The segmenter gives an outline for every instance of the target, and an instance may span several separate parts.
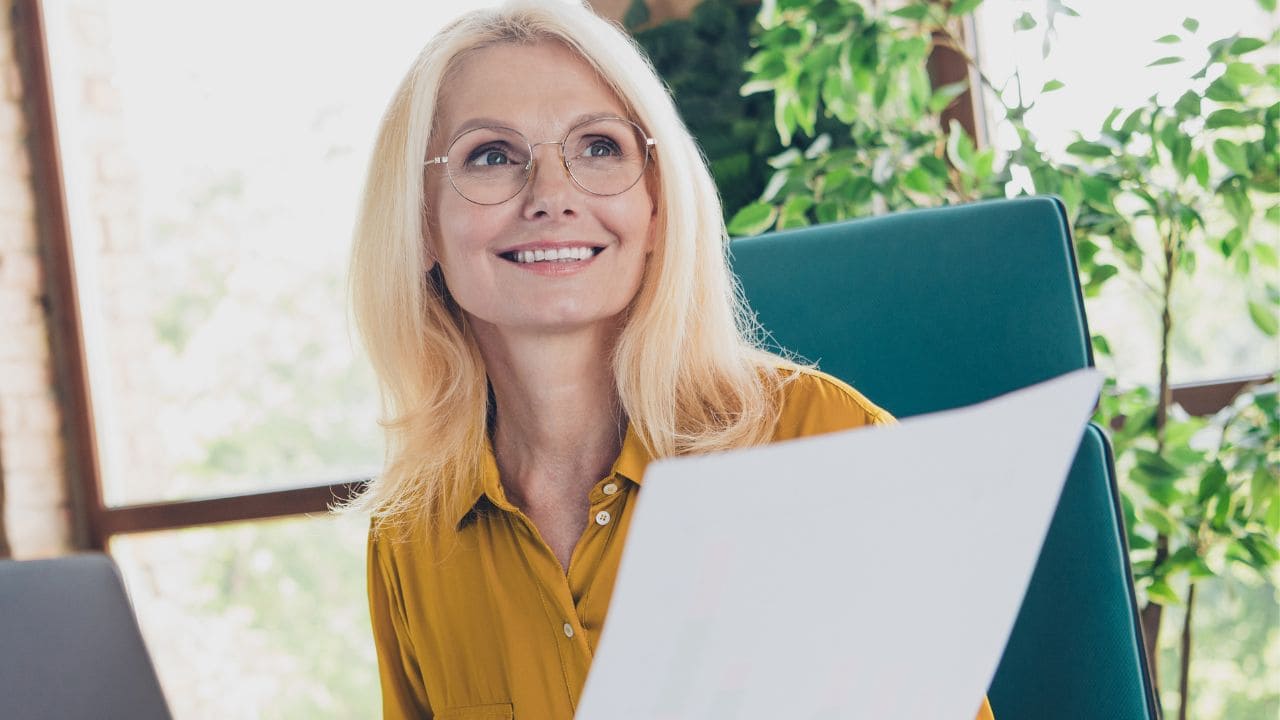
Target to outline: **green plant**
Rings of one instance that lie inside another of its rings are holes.
[[[1190,418],[1172,403],[1169,365],[1174,316],[1173,296],[1196,274],[1198,257],[1221,255],[1251,294],[1242,312],[1268,337],[1276,337],[1280,291],[1275,240],[1280,217],[1280,65],[1263,60],[1278,38],[1226,37],[1209,44],[1207,60],[1190,68],[1185,92],[1176,98],[1152,97],[1136,108],[1114,111],[1095,133],[1070,144],[1066,161],[1045,156],[1024,119],[1042,94],[1062,90],[1062,82],[1047,81],[1037,93],[1024,93],[1020,75],[1011,77],[1013,101],[968,58],[982,84],[1000,104],[1019,141],[1004,158],[990,148],[978,149],[956,124],[942,129],[938,115],[965,86],[930,88],[923,61],[939,45],[964,54],[957,22],[982,0],[885,4],[842,0],[778,0],[763,4],[743,94],[772,93],[777,131],[787,149],[768,161],[774,172],[760,198],[733,216],[730,233],[748,234],[901,209],[1005,195],[1015,171],[1030,178],[1030,192],[1061,196],[1072,224],[1086,298],[1094,299],[1108,283],[1127,283],[1143,291],[1158,313],[1160,359],[1149,386],[1124,391],[1109,381],[1096,420],[1113,429],[1136,582],[1140,593],[1148,657],[1154,661],[1164,605],[1185,604],[1179,675],[1181,715],[1185,718],[1192,646],[1190,632],[1196,585],[1237,564],[1264,576],[1280,556],[1280,464],[1275,439],[1278,425],[1274,385],[1255,390],[1212,419]],[[1077,14],[1059,0],[1049,0],[1045,17],[1023,12],[1014,31],[1051,28],[1058,17]],[[1200,25],[1188,17],[1179,31],[1156,40],[1163,47],[1188,43]],[[1092,338],[1098,356],[1111,356],[1110,342],[1101,333]],[[1187,63],[1182,56],[1166,54],[1151,65]],[[1174,579],[1187,584],[1185,600],[1174,589]],[[1275,0],[1258,0],[1261,6],[1274,12]]]
[[[1185,603],[1179,674],[1180,718],[1186,718],[1192,622],[1197,582],[1222,574],[1227,563],[1241,563],[1262,574],[1280,558],[1276,538],[1280,530],[1280,473],[1275,442],[1261,442],[1277,425],[1274,389],[1253,394],[1254,404],[1209,422],[1179,414],[1170,394],[1170,355],[1174,292],[1195,277],[1198,257],[1217,252],[1251,290],[1245,311],[1263,334],[1276,337],[1280,290],[1276,283],[1276,226],[1280,221],[1280,65],[1252,62],[1263,47],[1276,47],[1276,36],[1266,40],[1235,35],[1208,44],[1208,59],[1190,74],[1185,92],[1172,100],[1153,96],[1135,110],[1114,110],[1095,137],[1081,138],[1067,147],[1075,162],[1054,164],[1025,143],[1011,160],[1028,167],[1037,191],[1059,194],[1069,209],[1087,295],[1096,296],[1106,282],[1123,281],[1145,294],[1159,314],[1159,367],[1153,374],[1155,392],[1138,387],[1104,401],[1098,420],[1115,428],[1117,463],[1122,472],[1125,507],[1136,582],[1144,597],[1142,617],[1148,653],[1154,664],[1164,605]],[[1182,23],[1183,35],[1166,35],[1157,42],[1172,46],[1198,30],[1198,22],[1189,18]],[[1220,425],[1218,444],[1204,449],[1194,441]],[[1170,580],[1180,576],[1187,582],[1186,598],[1177,597]],[[1094,344],[1100,355],[1111,353],[1105,337],[1098,336]],[[1167,55],[1151,65],[1185,63],[1183,57]]]
[[[726,217],[731,217],[742,207],[758,197],[768,177],[764,159],[781,151],[781,145],[771,123],[772,103],[763,95],[741,96],[737,90],[748,77],[743,65],[749,52],[748,40],[757,7],[732,0],[703,0],[687,18],[650,27],[647,8],[642,0],[636,0],[624,21],[667,84],[690,131],[698,139],[722,196]]]
[[[938,125],[941,112],[966,90],[964,83],[932,88],[924,65],[934,45],[934,31],[952,24],[979,4],[973,0],[954,3],[949,10],[928,2],[908,3],[895,9],[849,0],[779,0],[762,4],[758,20],[761,29],[754,40],[756,51],[745,64],[751,76],[741,89],[743,96],[772,93],[774,125],[782,143],[790,147],[768,161],[773,173],[759,199],[736,213],[729,224],[730,234],[743,235],[945,202],[955,202],[1000,194],[1007,177],[996,172],[994,149],[978,150],[957,123],[944,130]]]

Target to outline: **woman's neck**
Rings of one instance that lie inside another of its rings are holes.
[[[481,326],[475,330],[496,401],[496,420],[493,430],[493,446],[502,481],[512,501],[523,508],[583,499],[591,486],[608,472],[620,450],[626,422],[616,396],[616,386],[610,361],[617,331],[594,328],[575,334],[514,336]]]

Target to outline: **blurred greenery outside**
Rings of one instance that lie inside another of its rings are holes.
[[[238,171],[225,171],[178,190],[186,196],[182,211],[156,217],[147,228],[147,273],[158,372],[157,389],[165,399],[157,424],[186,415],[211,417],[179,451],[173,477],[128,500],[170,499],[359,476],[381,457],[380,441],[369,408],[377,393],[363,360],[352,360],[341,312],[316,319],[316,308],[332,308],[343,292],[342,253],[320,252],[305,262],[262,241],[274,234],[298,234],[289,216],[262,214],[247,200],[279,177],[251,181]],[[363,525],[349,518],[300,518],[116,538],[113,543],[178,717],[355,718],[377,716],[378,690],[365,606]],[[702,144],[723,195],[727,218],[762,196],[776,168],[768,163],[785,149],[776,132],[773,100],[763,93],[742,95],[758,7],[724,0],[706,0],[689,19],[635,32],[670,86],[689,128]],[[1204,583],[1196,615],[1197,654],[1192,673],[1193,717],[1274,718],[1280,709],[1280,691],[1270,679],[1280,676],[1280,630],[1275,616],[1280,578],[1234,570],[1220,580]],[[1180,367],[1204,367],[1208,325],[1190,325],[1175,330],[1174,353]],[[1178,608],[1170,608],[1161,639],[1161,672],[1166,694],[1176,689]],[[1135,302],[1118,292],[1091,305],[1091,321],[1106,325],[1101,309]],[[830,129],[832,119],[819,116],[814,131],[795,140],[803,146]],[[1179,302],[1194,305],[1217,290],[1205,288],[1184,293]],[[351,153],[344,140],[334,139],[325,160]],[[826,151],[849,150],[853,142],[836,135]],[[316,125],[323,125],[326,110],[312,108]],[[631,25],[643,27],[643,13],[634,12]],[[234,328],[237,345],[222,342]],[[853,175],[870,174],[872,168],[856,167]]]
[[[356,517],[305,517],[114,537],[110,550],[121,567],[174,715],[179,718],[268,718],[307,720],[314,718],[366,718],[379,716],[380,698],[365,597],[363,548],[366,524]]]

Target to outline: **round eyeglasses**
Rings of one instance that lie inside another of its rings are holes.
[[[479,127],[461,133],[450,144],[447,155],[427,159],[425,165],[445,165],[451,185],[466,200],[479,205],[497,205],[511,199],[521,192],[532,176],[534,163],[533,149],[539,145],[551,144],[560,146],[561,162],[575,184],[587,193],[602,196],[617,195],[633,187],[641,178],[649,162],[650,148],[656,144],[638,125],[621,117],[605,117],[591,120],[573,127],[560,142],[530,143],[524,135],[514,129],[503,127]]]

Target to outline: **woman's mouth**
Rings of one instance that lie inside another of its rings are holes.
[[[516,250],[500,253],[500,257],[512,262],[523,265],[541,263],[572,263],[589,259],[603,251],[604,247],[578,246],[576,247],[563,247],[528,250]]]

